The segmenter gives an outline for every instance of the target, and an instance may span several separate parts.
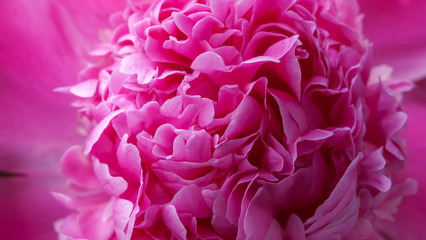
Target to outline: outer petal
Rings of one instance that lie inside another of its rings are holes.
[[[414,178],[418,183],[418,192],[414,195],[404,197],[399,207],[399,210],[394,217],[395,221],[385,223],[385,231],[391,233],[388,235],[396,237],[394,239],[424,239],[426,236],[424,229],[424,223],[426,220],[426,190],[426,180],[425,176],[426,166],[426,142],[424,138],[426,134],[426,125],[423,123],[426,116],[426,81],[418,82],[418,87],[414,90],[406,95],[403,104],[408,115],[408,120],[407,129],[402,133],[407,142],[406,146],[407,152],[407,168],[399,173],[396,180],[401,182],[406,178]]]
[[[361,7],[361,11],[365,12],[364,25],[364,32],[367,38],[374,43],[373,58],[374,65],[385,64],[391,65],[394,69],[394,77],[402,79],[419,80],[426,76],[426,28],[425,23],[426,1],[420,0],[360,0]]]
[[[6,239],[56,239],[56,234],[53,229],[53,221],[66,214],[66,210],[52,198],[49,192],[60,188],[64,180],[60,173],[59,159],[64,151],[71,145],[82,141],[76,130],[77,125],[76,112],[69,105],[69,96],[53,92],[53,89],[74,83],[78,72],[82,65],[71,42],[77,41],[82,46],[94,40],[94,35],[85,38],[82,30],[72,22],[79,16],[59,2],[47,0],[37,1],[0,1],[0,31],[2,35],[0,40],[0,170],[24,174],[20,176],[11,178],[0,178],[0,207],[2,213],[0,217],[0,235]],[[89,8],[84,8],[90,17]],[[96,26],[89,23],[89,27]],[[97,34],[97,30],[92,31]]]

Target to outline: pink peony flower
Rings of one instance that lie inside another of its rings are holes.
[[[398,133],[405,123],[406,115],[401,109],[396,96],[411,85],[401,81],[381,81],[377,75],[370,73],[370,45],[361,34],[361,19],[356,2],[314,1],[173,1],[129,2],[126,10],[110,17],[115,29],[110,39],[91,52],[92,64],[81,73],[81,81],[76,85],[63,89],[81,98],[73,104],[79,109],[88,134],[85,146],[72,148],[63,156],[62,167],[73,193],[66,195],[57,193],[56,198],[75,211],[56,226],[65,238],[111,239],[147,238],[162,239],[342,239],[359,239],[381,234],[374,224],[378,221],[391,218],[402,196],[414,192],[415,182],[408,180],[402,183],[392,182],[392,173],[404,165],[403,147]]]
[[[373,40],[376,56],[371,58],[372,44],[363,36],[361,12],[356,1],[315,0],[281,1],[254,0],[168,1],[128,1],[127,6],[112,1],[105,5],[94,0],[82,8],[80,1],[47,1],[34,5],[17,1],[6,7],[5,19],[21,14],[26,21],[10,21],[12,27],[0,25],[9,37],[1,45],[6,57],[1,57],[2,115],[9,117],[2,121],[1,148],[5,149],[0,175],[27,173],[26,177],[1,178],[2,190],[11,185],[14,190],[1,195],[2,206],[13,218],[2,217],[2,235],[11,239],[52,238],[53,233],[48,230],[53,219],[64,216],[66,211],[52,201],[47,189],[55,189],[54,197],[71,211],[68,216],[54,224],[62,239],[385,239],[391,237],[413,240],[421,236],[423,213],[406,204],[402,198],[415,192],[416,183],[406,175],[416,178],[423,193],[424,179],[415,166],[422,166],[414,124],[403,134],[408,140],[408,171],[400,173],[405,164],[404,141],[400,133],[408,118],[400,104],[402,93],[412,87],[411,83],[400,79],[419,79],[425,75],[420,65],[425,55],[392,49],[400,59],[410,59],[414,64],[406,67],[386,50],[394,46],[411,49],[400,40],[387,45],[390,35],[386,29],[375,32],[382,20],[374,15],[376,5],[361,1],[361,8],[367,13],[365,26],[367,37]],[[83,145],[71,147],[64,155],[61,162],[63,173],[68,180],[68,191],[57,189],[63,179],[58,173],[56,160],[65,147],[82,141],[75,133],[74,112],[67,108],[67,99],[56,101],[59,95],[50,92],[55,87],[73,84],[75,72],[81,67],[81,55],[95,43],[99,33],[102,40],[89,54],[90,65],[81,72],[79,83],[58,90],[76,95],[79,99],[72,104],[77,108],[84,127],[78,131],[87,138]],[[421,118],[424,105],[414,91],[405,102],[411,123]],[[390,68],[385,66],[371,68],[371,62],[395,65],[395,77],[390,77]],[[402,31],[399,40],[406,36],[425,38],[420,31]],[[406,198],[417,207],[425,195]],[[113,30],[105,30],[107,17],[114,11],[122,11],[109,16]],[[39,208],[46,209],[43,220],[38,222]],[[24,224],[25,231],[20,231],[17,223]],[[401,212],[394,214],[402,200]],[[28,202],[23,193],[36,201]],[[407,29],[403,25],[392,25],[399,29]],[[34,61],[26,55],[40,57]],[[44,13],[40,21],[38,12]]]

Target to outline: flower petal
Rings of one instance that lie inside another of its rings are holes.
[[[408,177],[416,180],[418,184],[418,190],[417,194],[405,197],[400,204],[398,208],[398,212],[394,215],[394,221],[386,223],[384,229],[390,233],[395,239],[421,239],[424,235],[424,223],[426,220],[426,207],[424,203],[426,202],[426,179],[424,176],[424,170],[426,167],[426,142],[423,137],[426,133],[426,125],[423,123],[426,115],[426,81],[418,82],[418,87],[414,90],[406,94],[403,104],[408,115],[407,129],[403,131],[403,136],[407,142],[407,168],[403,171],[397,173],[395,181],[401,182]]]

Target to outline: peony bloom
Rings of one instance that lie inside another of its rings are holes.
[[[71,211],[69,215],[56,222],[55,228],[63,239],[351,239],[384,239],[389,236],[405,236],[389,227],[402,197],[415,192],[416,183],[399,172],[405,165],[404,141],[400,133],[408,118],[400,103],[401,95],[412,87],[411,83],[403,80],[403,70],[396,68],[396,77],[389,77],[389,66],[372,67],[372,44],[363,36],[361,12],[356,1],[315,0],[283,1],[251,0],[165,1],[128,1],[127,6],[112,5],[99,11],[96,4],[89,7],[101,22],[90,22],[92,29],[101,30],[102,39],[86,58],[91,62],[80,74],[79,83],[58,89],[79,97],[73,104],[78,110],[83,127],[79,131],[87,138],[83,144],[69,148],[62,157],[61,166],[68,183],[68,191],[58,190],[53,196]],[[72,38],[69,47],[56,54],[69,56],[74,67],[62,82],[47,81],[49,88],[71,83],[73,74],[82,62],[73,44],[90,49],[95,40],[95,34],[84,27],[84,10],[72,2],[63,2],[64,10],[59,3],[53,11],[66,14],[55,17],[60,27],[68,26],[65,36],[82,36],[71,32],[81,32],[84,38]],[[111,30],[105,30],[107,17],[113,10],[121,11],[110,15]],[[72,111],[64,110],[67,114],[61,124],[69,121]],[[77,143],[79,139],[70,133],[71,142]],[[56,129],[75,130],[57,124]],[[52,77],[68,71],[59,69]],[[51,139],[59,138],[51,132]]]
[[[125,11],[111,16],[114,30],[109,39],[92,52],[93,63],[82,72],[80,83],[63,89],[81,98],[73,103],[80,111],[88,135],[84,146],[70,148],[62,159],[62,167],[73,193],[66,195],[57,193],[56,198],[75,211],[57,224],[58,230],[64,237],[96,239],[126,238],[183,239],[299,239],[366,238],[375,233],[375,221],[390,219],[403,195],[413,192],[414,182],[408,180],[400,185],[392,181],[392,173],[405,163],[399,131],[405,125],[406,115],[398,104],[397,95],[411,85],[401,81],[380,81],[380,77],[370,73],[370,45],[361,34],[361,20],[356,2],[312,1],[213,1],[181,1],[129,2]]]

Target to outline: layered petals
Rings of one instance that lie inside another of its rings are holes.
[[[11,218],[1,217],[2,235],[12,239],[29,238],[53,239],[52,221],[60,216],[69,215],[55,222],[55,229],[62,239],[354,239],[417,238],[421,236],[421,222],[426,214],[421,205],[424,196],[420,171],[422,144],[418,139],[423,112],[422,81],[414,92],[403,93],[413,87],[410,81],[424,78],[424,32],[421,26],[423,4],[419,1],[391,1],[379,17],[375,16],[381,1],[371,5],[369,1],[305,0],[191,0],[67,1],[44,0],[35,5],[19,1],[1,4],[0,28],[9,36],[1,39],[0,103],[2,110],[0,145],[1,149],[0,178],[1,201]],[[47,214],[37,227],[32,221],[41,208]],[[70,98],[57,92],[74,94],[73,105],[79,113],[68,106]],[[405,197],[416,192],[416,180],[420,184],[418,197]],[[19,231],[17,222],[24,223],[26,231]],[[404,173],[406,157],[411,163]],[[76,114],[81,124],[77,133]],[[59,188],[66,177],[66,189]],[[29,206],[28,197],[36,200],[30,203],[38,208]],[[65,152],[59,165],[58,160],[61,152]],[[401,132],[408,120],[408,130]],[[418,2],[418,9],[410,6]],[[401,137],[407,138],[407,147]]]
[[[88,135],[84,146],[82,172],[73,171],[73,164],[62,164],[72,186],[97,178],[96,195],[88,185],[74,189],[69,199],[82,205],[73,207],[77,216],[87,216],[87,209],[104,212],[103,218],[110,224],[107,232],[87,232],[82,222],[71,220],[62,222],[58,230],[67,237],[135,239],[340,239],[345,238],[364,239],[383,234],[376,223],[391,218],[402,196],[413,193],[416,184],[412,181],[397,184],[394,171],[403,167],[405,158],[399,134],[407,119],[398,99],[402,92],[410,87],[408,83],[382,78],[381,68],[371,74],[371,47],[362,35],[361,17],[357,1],[267,1],[259,0],[237,1],[129,1],[122,13],[114,16],[114,35],[92,52],[93,63],[82,72],[80,83],[65,89],[80,98],[72,104],[80,109]],[[71,150],[64,156],[64,163],[75,154]],[[93,224],[100,224],[93,211]],[[69,224],[76,232],[65,231]],[[96,202],[99,193],[105,200]]]

